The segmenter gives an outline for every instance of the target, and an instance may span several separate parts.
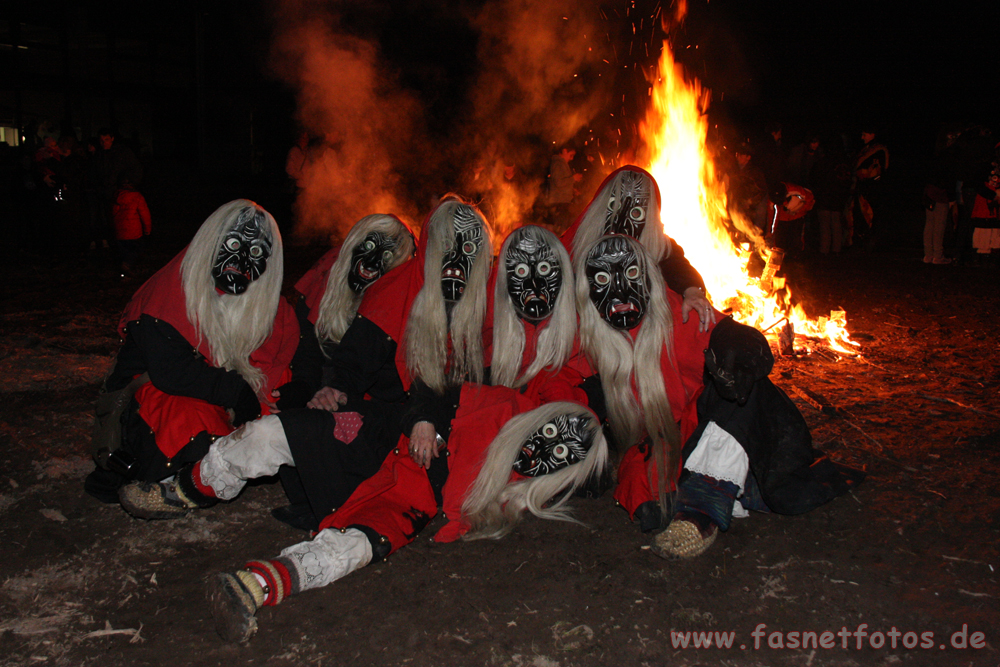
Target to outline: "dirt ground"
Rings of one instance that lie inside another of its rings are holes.
[[[267,510],[284,502],[279,484],[251,485],[238,500],[174,522],[143,522],[85,496],[92,404],[118,342],[113,325],[139,280],[124,284],[101,258],[60,260],[23,258],[0,269],[3,282],[0,379],[0,665],[455,665],[558,667],[605,665],[1000,665],[1000,540],[1000,373],[996,340],[999,300],[996,268],[923,265],[917,250],[810,263],[795,283],[814,313],[843,306],[864,357],[840,360],[813,357],[780,359],[771,377],[793,397],[808,421],[816,444],[836,460],[867,470],[868,478],[856,491],[804,516],[755,515],[737,522],[705,555],[689,563],[660,561],[610,497],[575,502],[582,525],[527,520],[504,540],[435,545],[435,522],[413,545],[322,590],[308,592],[259,613],[260,632],[245,646],[226,645],[215,634],[204,600],[204,578],[306,538],[271,518]],[[318,253],[315,248],[289,249],[289,276],[296,277]],[[855,631],[869,635],[828,635],[825,647],[797,648],[813,633]],[[691,633],[713,633],[711,648],[695,648]],[[716,648],[717,634],[735,633],[731,648]],[[170,258],[163,253],[148,258],[152,267]]]

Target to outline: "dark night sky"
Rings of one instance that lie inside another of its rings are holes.
[[[995,125],[1000,118],[1000,2],[965,1],[938,3],[729,0],[689,0],[688,18],[675,36],[677,57],[713,91],[713,108],[748,133],[759,131],[768,120],[778,120],[786,126],[786,138],[797,141],[805,131],[843,131],[853,138],[863,123],[875,125],[884,139],[933,146],[934,136],[943,125],[973,122]],[[448,83],[450,97],[476,69],[462,61],[474,58],[475,34],[460,17],[457,2],[401,2],[395,19],[368,19],[365,30],[382,38],[385,55],[404,72],[420,70],[428,59],[445,62],[455,78]],[[635,39],[657,45],[662,32],[650,18],[662,4],[656,0],[578,5],[578,11],[605,11],[610,35],[620,34],[619,54],[623,63],[633,21],[645,20]],[[421,85],[419,78],[410,77],[410,83]],[[436,98],[437,91],[421,91]]]
[[[995,124],[1000,100],[1000,79],[997,69],[1000,40],[1000,2],[905,3],[901,2],[748,2],[736,0],[693,0],[680,42],[701,44],[693,63],[701,58],[701,73],[717,94],[728,91],[732,110],[759,121],[773,118],[792,126],[810,123],[855,126],[873,122],[885,133],[912,136],[946,122],[971,121]]]

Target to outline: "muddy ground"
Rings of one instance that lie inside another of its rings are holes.
[[[237,501],[173,522],[143,522],[85,496],[92,404],[117,343],[114,322],[139,281],[122,283],[106,261],[97,257],[61,259],[23,257],[4,267],[0,346],[0,665],[468,665],[556,667],[606,665],[1000,665],[1000,418],[1000,367],[997,363],[998,273],[993,267],[924,266],[916,249],[813,264],[796,284],[814,312],[844,306],[864,357],[840,361],[817,357],[779,360],[772,377],[794,398],[811,426],[815,443],[838,461],[865,469],[869,478],[858,490],[804,516],[755,515],[737,522],[702,558],[681,564],[659,560],[609,497],[575,502],[582,525],[527,521],[501,542],[431,543],[436,524],[385,563],[375,564],[323,590],[309,592],[259,613],[260,633],[246,646],[226,645],[215,634],[204,602],[203,579],[212,572],[238,567],[248,558],[270,556],[306,536],[271,519],[267,510],[284,502],[278,484],[252,485]],[[793,632],[855,631],[861,623],[884,640],[882,648],[832,635],[833,648],[770,648],[767,643],[796,638]],[[732,648],[676,648],[672,639],[686,632],[736,633]],[[289,250],[289,276],[300,274],[319,250],[297,247]],[[965,628],[971,642],[982,632],[982,648],[954,648],[951,635]],[[149,256],[150,271],[170,257],[163,251]],[[758,650],[750,633],[766,623]]]

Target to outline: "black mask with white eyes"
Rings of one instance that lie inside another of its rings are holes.
[[[542,239],[530,236],[522,229],[514,232],[515,236],[509,245],[504,259],[506,272],[507,290],[515,310],[521,318],[533,321],[540,321],[550,316],[562,285],[562,273],[558,258],[552,247]]]
[[[441,278],[442,290],[445,301],[453,303],[460,301],[473,265],[483,245],[483,228],[479,217],[471,207],[462,205],[456,207],[453,219],[453,236],[445,242]]]
[[[642,234],[649,211],[652,189],[650,179],[640,172],[627,170],[622,172],[620,185],[612,189],[608,202],[604,230],[604,234],[622,234],[638,240]]]
[[[597,243],[588,256],[585,271],[589,286],[590,299],[603,319],[616,329],[631,330],[640,324],[647,310],[650,298],[648,282],[641,267],[639,256],[634,248],[624,236],[614,236],[603,239]]]
[[[512,467],[515,472],[528,477],[543,475],[582,461],[593,444],[593,432],[588,429],[592,417],[585,415],[571,415],[559,414],[528,437]]]
[[[352,252],[351,267],[347,276],[348,285],[355,294],[360,295],[367,287],[384,274],[387,269],[392,263],[395,251],[398,245],[397,239],[378,231],[372,231],[367,234],[364,239],[353,248]]]
[[[246,208],[240,213],[236,224],[224,237],[215,259],[212,272],[215,285],[220,291],[233,295],[243,294],[252,282],[258,278],[265,272],[272,249],[271,242],[265,234],[267,223],[264,213],[260,209]]]

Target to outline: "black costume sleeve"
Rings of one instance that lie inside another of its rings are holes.
[[[704,290],[705,285],[704,281],[697,270],[692,266],[685,256],[683,248],[674,240],[670,239],[671,252],[659,262],[659,268],[668,287],[678,294],[683,295],[685,290],[691,287],[697,287]]]
[[[148,371],[152,384],[163,393],[194,398],[227,408],[236,408],[240,402],[241,394],[245,396],[247,390],[253,393],[248,383],[236,372],[211,366],[175,328],[165,322],[143,314],[138,321],[130,323],[126,330],[126,342],[116,363],[116,374],[130,370]]]
[[[358,314],[331,355],[329,364],[333,372],[332,387],[345,393],[350,397],[361,399],[366,393],[377,400],[388,402],[401,402],[407,397],[395,365],[396,342],[370,320]]]
[[[299,299],[294,309],[299,326],[300,336],[296,350],[290,365],[292,380],[277,389],[279,394],[278,407],[282,410],[305,407],[306,403],[312,398],[322,385],[323,367],[325,359],[315,334],[315,328],[308,318],[309,310],[304,299]]]
[[[451,423],[456,414],[460,398],[461,386],[449,387],[443,395],[438,395],[419,379],[415,379],[411,386],[409,399],[403,414],[401,425],[403,434],[408,436],[417,422],[426,421],[433,424],[437,433],[447,440],[450,434]]]

